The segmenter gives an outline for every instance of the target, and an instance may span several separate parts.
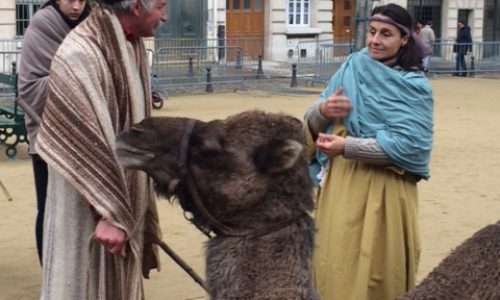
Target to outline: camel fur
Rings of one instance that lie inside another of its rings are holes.
[[[490,300],[496,300],[500,299],[500,221],[495,224],[489,225],[480,230],[460,245],[448,256],[417,286],[410,291],[404,296],[399,298],[399,300]]]
[[[148,173],[154,180],[157,192],[165,197],[177,199],[184,210],[193,216],[192,222],[201,230],[217,234],[206,243],[206,283],[211,299],[222,300],[236,299],[257,300],[315,300],[320,299],[313,287],[310,266],[314,243],[314,222],[310,215],[313,208],[312,185],[308,176],[307,163],[303,153],[305,141],[300,120],[284,114],[267,113],[260,111],[247,111],[224,119],[207,122],[195,120],[192,132],[185,131],[191,118],[155,117],[146,119],[118,137],[117,142],[117,153],[124,167],[142,170]],[[226,234],[215,226],[200,210],[194,202],[189,180],[193,181],[203,203],[216,220],[238,232],[248,232],[245,236]]]

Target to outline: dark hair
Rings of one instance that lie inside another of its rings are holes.
[[[404,47],[400,48],[397,54],[397,62],[399,66],[405,70],[411,70],[417,67],[422,69],[422,61],[423,57],[417,49],[416,44],[414,37],[410,33],[408,41]],[[371,15],[380,14],[390,18],[395,22],[411,30],[413,24],[412,19],[407,10],[400,6],[396,4],[391,3],[383,6],[378,6],[374,8]],[[401,29],[399,29],[402,37],[408,34]]]
[[[83,9],[82,13],[78,19],[76,20],[71,20],[61,11],[59,6],[56,1],[57,0],[49,0],[42,4],[40,8],[44,8],[48,6],[53,6],[61,16],[70,28],[74,28],[75,27],[80,23],[89,15],[92,8],[93,2],[93,0],[86,0],[84,9]]]

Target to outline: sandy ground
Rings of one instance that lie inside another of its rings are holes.
[[[500,93],[498,80],[469,78],[442,78],[431,81],[435,95],[435,142],[431,165],[432,176],[429,181],[420,183],[420,213],[421,235],[423,246],[418,278],[422,279],[444,257],[463,240],[482,227],[500,219],[500,143],[497,139],[500,135]],[[12,196],[13,201],[8,201],[0,189],[0,300],[38,299],[41,274],[36,255],[33,230],[36,207],[30,158],[20,154],[16,160],[8,161],[4,158],[4,147],[0,146],[0,178]],[[208,120],[225,117],[230,114],[253,108],[285,112],[301,117],[308,106],[316,97],[316,92],[305,95],[273,94],[253,91],[247,92],[191,96],[179,96],[170,98],[162,110],[156,111],[154,115],[185,116]],[[200,274],[203,274],[203,242],[207,239],[184,219],[179,207],[160,200],[159,207],[165,242],[169,245]],[[204,291],[167,256],[162,254],[162,271],[151,273],[151,279],[145,281],[145,291],[147,299],[206,299]]]

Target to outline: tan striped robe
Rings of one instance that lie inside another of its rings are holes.
[[[42,299],[139,299],[143,298],[141,277],[143,252],[150,249],[150,242],[161,237],[150,179],[142,172],[124,171],[118,162],[114,149],[116,135],[150,114],[150,85],[146,54],[142,41],[131,43],[126,40],[122,27],[116,16],[108,11],[98,8],[93,11],[89,17],[69,34],[57,52],[52,64],[48,99],[43,115],[43,122],[38,135],[37,151],[49,165],[49,182],[44,233],[44,261]],[[90,238],[96,225],[86,203],[90,203],[98,213],[126,232],[129,240],[126,258],[108,254],[103,247]],[[157,266],[157,251],[149,251],[145,259],[154,263],[143,267],[148,270]],[[140,59],[135,60],[134,49]]]

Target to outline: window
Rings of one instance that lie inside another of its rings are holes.
[[[310,11],[310,0],[288,0],[288,25],[307,26],[309,25]]]
[[[348,1],[344,1],[344,10],[351,10],[352,6],[351,5],[351,0],[346,0]]]
[[[240,0],[233,0],[233,2],[232,9],[236,10],[240,9]]]
[[[25,31],[28,26],[30,21],[34,14],[42,4],[45,0],[16,0],[16,36],[23,36]]]
[[[247,10],[250,9],[250,0],[244,0],[243,3],[243,9]]]
[[[261,1],[259,0],[255,0],[254,3],[254,10],[256,11],[260,11],[261,9]]]
[[[343,25],[346,27],[350,27],[351,25],[351,17],[349,16],[344,16],[343,19]]]

